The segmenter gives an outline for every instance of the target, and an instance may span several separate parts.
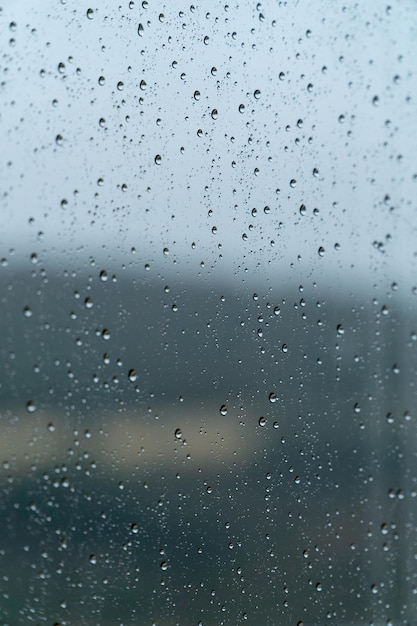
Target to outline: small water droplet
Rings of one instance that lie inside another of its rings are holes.
[[[136,382],[137,378],[137,374],[136,370],[132,368],[132,369],[129,370],[128,374],[128,378],[130,382]]]
[[[238,108],[239,112],[243,114],[245,110],[245,106],[244,104],[240,104]]]
[[[181,439],[182,437],[182,432],[180,428],[177,428],[174,433],[176,439]]]
[[[219,411],[222,416],[223,416],[227,415],[228,409],[227,405],[223,404],[220,408]]]
[[[200,91],[196,90],[194,93],[194,96],[193,96],[196,101],[199,101],[201,96]]]
[[[144,28],[142,24],[140,22],[137,29],[137,32],[139,36],[143,36],[144,32]]]
[[[267,422],[267,418],[262,416],[261,416],[258,421],[260,427],[264,427],[265,426]]]
[[[91,554],[89,557],[89,559],[90,563],[95,565],[97,562],[97,556],[95,554]]]
[[[218,111],[217,109],[213,109],[211,112],[211,116],[213,120],[216,120],[218,117]]]
[[[87,18],[91,20],[93,19],[94,15],[94,10],[92,8],[88,8],[86,14]]]
[[[259,89],[257,89],[255,90],[253,96],[254,94],[255,99],[259,99],[261,95],[261,93]]]
[[[325,253],[325,251],[324,247],[320,246],[318,250],[318,253],[320,257],[323,257]]]
[[[104,329],[102,332],[102,338],[105,340],[109,340],[111,336],[110,331],[108,329]]]
[[[142,79],[140,82],[140,88],[142,91],[146,90],[147,86],[147,85],[146,81]]]
[[[275,392],[271,392],[269,395],[269,400],[271,403],[275,403],[278,399],[276,394]]]
[[[30,400],[31,401],[28,401],[26,405],[26,409],[29,413],[33,413],[37,410],[37,406],[34,401]]]
[[[131,526],[131,531],[133,534],[137,534],[139,530],[139,527],[137,523],[132,523]]]
[[[25,306],[23,310],[23,313],[26,318],[28,318],[32,317],[33,313],[30,307],[29,306]]]
[[[121,91],[124,89],[124,83],[121,81],[120,80],[117,84],[117,88],[120,92]]]
[[[155,157],[155,163],[156,165],[160,165],[162,161],[162,159],[161,155],[157,154]]]

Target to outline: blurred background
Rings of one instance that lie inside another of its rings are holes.
[[[416,6],[411,2],[336,5],[307,0],[297,2],[166,4],[138,0],[118,4],[43,0],[36,3],[1,3],[0,301],[1,349],[0,404],[0,622],[8,626],[27,624],[121,626],[251,624],[309,626],[414,625],[417,587],[416,516],[416,187]]]

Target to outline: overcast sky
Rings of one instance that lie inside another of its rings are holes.
[[[249,3],[201,1],[191,9],[189,3],[149,3],[145,10],[140,2],[67,2],[2,2],[1,150],[0,161],[2,205],[1,256],[26,262],[35,251],[48,270],[63,266],[79,270],[92,257],[116,269],[124,264],[134,272],[148,263],[151,271],[217,280],[251,281],[302,280],[397,282],[410,290],[416,270],[416,100],[417,16],[414,2],[393,3],[391,10],[377,0],[361,5],[314,1]]]

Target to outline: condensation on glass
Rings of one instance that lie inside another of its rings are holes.
[[[379,626],[415,624],[417,605],[416,466],[417,280],[416,218],[417,164],[416,6],[414,2],[238,2],[201,1],[196,3],[48,1],[0,2],[1,39],[0,264],[1,375],[0,380],[0,623],[4,625],[204,625]]]

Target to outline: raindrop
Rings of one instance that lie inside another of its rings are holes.
[[[245,108],[244,104],[240,104],[238,108],[239,112],[243,114],[245,110]]]
[[[269,395],[269,400],[271,403],[275,403],[278,399],[276,394],[275,392],[271,392]]]
[[[91,554],[89,557],[89,560],[91,564],[95,565],[97,562],[97,556],[95,554]]]
[[[219,411],[222,416],[225,416],[227,414],[228,410],[228,409],[227,405],[224,404],[220,407]]]
[[[337,334],[339,335],[343,335],[345,332],[344,328],[342,324],[338,324],[337,327]]]
[[[136,382],[137,378],[137,373],[135,369],[130,369],[128,373],[128,378],[130,382]]]
[[[259,89],[257,89],[254,91],[254,95],[255,99],[259,99],[261,95],[261,93]]]
[[[31,317],[33,313],[29,306],[25,306],[23,310],[23,313],[26,318],[30,318]]]
[[[58,146],[62,146],[63,144],[63,138],[61,134],[57,134],[55,138],[55,141]]]
[[[155,157],[155,164],[160,165],[162,161],[162,159],[161,155],[157,154]]]
[[[182,437],[182,433],[181,429],[177,428],[174,433],[176,439],[181,439]]]
[[[117,88],[120,92],[121,91],[124,89],[124,83],[121,81],[120,80],[117,84]]]
[[[145,90],[146,90],[147,85],[146,81],[142,79],[140,82],[140,89],[144,91]]]
[[[213,109],[211,112],[211,116],[213,120],[216,120],[218,117],[218,113],[217,109]]]
[[[324,247],[320,246],[318,250],[318,253],[320,257],[323,257],[325,253],[325,251]]]
[[[267,422],[267,418],[262,416],[261,416],[258,421],[260,427],[264,427],[265,426]]]
[[[131,531],[133,534],[137,534],[139,530],[139,527],[137,523],[132,523],[131,526]]]
[[[194,93],[194,98],[196,101],[200,100],[201,93],[200,95],[200,93],[197,89]]]
[[[100,273],[100,279],[102,282],[106,282],[108,279],[108,274],[106,270],[102,270]]]
[[[34,401],[30,400],[31,401],[28,401],[26,405],[26,409],[29,413],[33,413],[37,410],[37,406]]]
[[[139,36],[143,36],[144,32],[144,28],[142,24],[141,23],[138,25],[137,32]]]
[[[88,8],[86,14],[87,18],[91,20],[92,20],[94,16],[94,12],[92,8]]]
[[[103,339],[105,340],[109,340],[111,336],[110,331],[108,329],[104,329],[101,334]]]

